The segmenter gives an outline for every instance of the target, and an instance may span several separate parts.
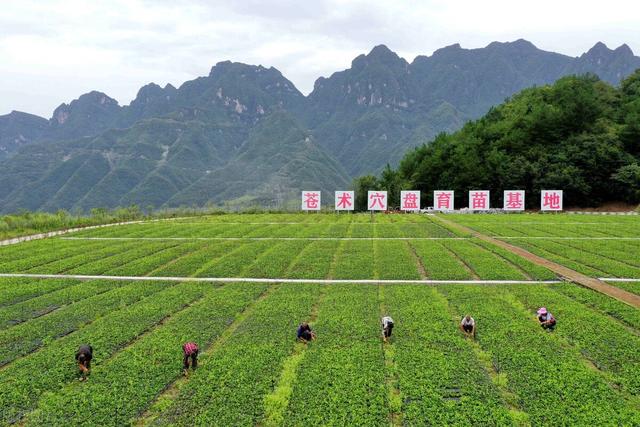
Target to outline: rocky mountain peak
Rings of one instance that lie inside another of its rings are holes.
[[[409,64],[404,59],[399,57],[396,53],[392,51],[385,45],[377,45],[366,55],[360,55],[352,61],[352,68],[356,70],[360,70],[374,64],[382,64],[388,67],[394,67],[398,66],[405,67]]]
[[[634,57],[634,54],[630,47],[626,44],[622,44],[614,50],[614,54],[615,53],[622,56],[629,57]]]
[[[607,45],[602,42],[598,41],[595,45],[582,55],[582,57],[590,57],[594,58],[606,56],[612,53],[613,51],[607,47]]]
[[[68,104],[64,103],[55,109],[51,119],[54,124],[62,125],[67,121],[71,114],[78,113],[82,114],[86,113],[90,110],[108,110],[115,111],[119,109],[118,102],[114,99],[103,93],[98,91],[92,91],[82,95],[77,99]]]

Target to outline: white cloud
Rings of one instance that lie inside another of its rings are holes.
[[[276,67],[304,93],[310,92],[316,78],[348,67],[355,56],[368,51],[376,44],[384,43],[410,61],[418,54],[431,54],[435,49],[458,42],[467,48],[482,47],[495,40],[508,41],[524,37],[543,49],[576,56],[587,50],[598,40],[612,47],[625,43],[640,54],[640,4],[621,0],[611,0],[607,2],[542,0],[527,2],[492,0],[478,1],[338,0],[303,1],[295,0],[246,0],[235,2],[196,0],[120,0],[87,2],[79,0],[22,0],[4,3],[0,9],[0,115],[15,109],[48,116],[60,102],[67,102],[90,90],[101,90],[125,104],[133,98],[140,86],[152,81],[162,85],[169,82],[175,85],[204,74],[218,61],[231,60]]]

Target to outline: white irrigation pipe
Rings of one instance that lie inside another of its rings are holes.
[[[567,211],[567,214],[582,215],[632,215],[630,216],[636,215],[640,215],[640,213],[635,211],[615,212],[607,212],[585,211]]]
[[[607,282],[640,282],[640,279],[636,278],[599,278],[598,280],[604,281]]]
[[[178,222],[182,225],[188,224],[201,225],[280,225],[322,225],[326,226],[341,225],[347,226],[354,225],[363,225],[367,226],[382,225],[413,225],[436,224],[430,221],[416,222],[384,222],[380,223],[364,222],[288,222],[238,222],[216,221],[191,221],[187,220]]]
[[[164,241],[179,240],[218,240],[222,241],[227,240],[283,240],[287,241],[302,240],[471,240],[475,237],[128,237],[62,237],[63,240],[103,240],[107,241],[130,240]],[[625,240],[633,241],[640,240],[640,237],[567,237],[539,236],[492,236],[498,239],[512,240],[523,239],[546,240]]]
[[[302,279],[280,278],[252,278],[230,277],[166,277],[89,275],[45,274],[13,273],[0,273],[0,278],[19,278],[97,280],[136,281],[151,281],[158,282],[162,281],[181,282],[215,282],[232,283],[237,282],[274,284],[281,283],[331,284],[423,284],[427,285],[450,284],[491,285],[496,284],[553,284],[564,283],[560,280],[542,280],[538,281],[532,280],[393,280],[371,279]]]
[[[640,240],[640,237],[581,237],[559,236],[556,237],[552,236],[490,236],[499,239],[503,239],[516,240],[523,239],[550,240],[633,240]]]
[[[295,240],[468,240],[472,237],[63,237],[64,240],[126,240],[145,240],[152,241],[175,240],[286,240],[290,241]]]
[[[347,226],[353,223],[326,222],[318,222],[320,223],[312,222],[236,222],[214,221],[205,221],[207,222],[199,221],[190,221],[186,220],[179,223],[182,225],[225,225],[330,225],[345,225]],[[361,223],[367,225],[372,225],[374,224],[368,223]],[[359,224],[358,222],[353,224]]]
[[[501,223],[486,222],[484,225],[543,225],[563,226],[564,225],[601,225],[599,226],[608,225],[623,225],[636,224],[635,218],[633,221],[619,222],[603,221],[605,222],[556,222],[534,221],[524,221],[520,222],[516,221],[507,224]],[[484,224],[481,221],[480,225]]]

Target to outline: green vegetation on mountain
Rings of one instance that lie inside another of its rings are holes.
[[[324,203],[331,203],[333,191],[349,187],[349,181],[355,176],[384,172],[390,181],[403,181],[393,172],[406,152],[436,138],[440,132],[453,132],[522,89],[551,83],[568,74],[591,72],[614,86],[640,66],[640,61],[625,44],[612,51],[600,42],[578,59],[541,50],[525,40],[506,43],[495,42],[482,49],[464,49],[455,44],[409,62],[382,45],[354,59],[350,68],[317,80],[313,91],[306,98],[277,69],[224,61],[215,65],[209,74],[178,86],[149,84],[141,88],[131,104],[123,107],[104,93],[93,91],[57,108],[49,120],[16,111],[0,118],[0,212],[8,213],[23,209],[53,211],[60,209],[87,211],[95,207],[112,208],[134,204],[146,208],[217,205],[281,208],[297,205],[301,188],[325,190]],[[630,101],[619,109],[626,125],[615,132],[628,153],[635,154],[639,124],[637,108]],[[638,182],[639,168],[623,159],[617,168],[604,167],[601,173],[615,173],[627,200],[637,198],[635,187],[626,184]],[[562,188],[579,189],[582,195],[567,200],[579,204],[592,189],[588,178],[586,184],[578,181]],[[457,177],[447,188],[464,181],[464,177]],[[564,176],[575,175],[570,171],[561,171]],[[610,135],[601,131],[600,140]],[[575,150],[584,146],[574,142]]]
[[[566,77],[549,86],[526,89],[503,104],[493,108],[481,119],[467,123],[461,130],[452,134],[441,134],[433,141],[408,152],[396,170],[388,169],[378,178],[367,176],[356,179],[356,187],[369,185],[391,190],[395,198],[401,188],[423,190],[425,203],[431,203],[433,189],[455,189],[457,206],[467,206],[467,190],[491,189],[492,205],[500,206],[503,190],[522,189],[527,191],[527,206],[534,207],[539,206],[539,190],[544,189],[564,189],[566,206],[595,206],[608,201],[640,202],[640,69],[621,83],[621,88],[615,88],[592,75]]]

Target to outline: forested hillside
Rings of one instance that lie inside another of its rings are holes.
[[[538,207],[540,189],[564,189],[566,206],[596,206],[608,201],[640,202],[640,69],[616,88],[592,75],[566,77],[549,86],[526,89],[508,101],[492,109],[481,119],[467,123],[459,132],[438,135],[433,142],[423,145],[408,152],[397,169],[387,168],[379,177],[365,176],[357,179],[357,187],[362,190],[375,187],[388,189],[396,205],[401,188],[423,190],[424,203],[432,204],[432,189],[452,189],[457,191],[456,204],[461,207],[467,206],[467,190],[491,190],[492,205],[501,207],[503,190],[524,189],[528,193],[527,206]]]

